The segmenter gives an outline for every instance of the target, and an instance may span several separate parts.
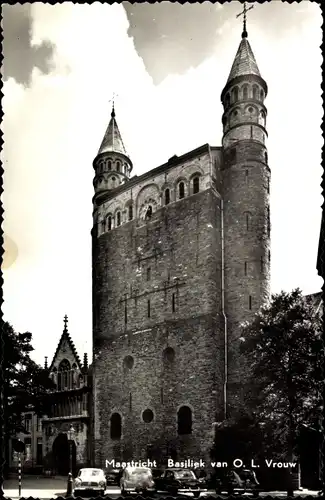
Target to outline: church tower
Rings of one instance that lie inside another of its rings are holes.
[[[237,389],[242,380],[243,372],[242,367],[238,366],[238,353],[241,323],[251,319],[268,297],[269,293],[270,253],[270,211],[269,207],[270,173],[266,143],[267,136],[266,123],[267,112],[264,102],[267,92],[267,84],[261,76],[253,52],[249,43],[246,28],[246,17],[241,41],[226,84],[221,95],[224,112],[222,117],[223,129],[223,165],[222,170],[223,182],[222,191],[224,211],[225,307],[227,316],[228,354],[228,391],[238,393]]]
[[[100,199],[101,195],[102,195],[124,183],[129,179],[133,167],[132,162],[128,156],[117,124],[114,104],[113,104],[110,121],[100,147],[97,155],[93,163],[95,174],[93,183],[95,191],[95,199]]]
[[[93,164],[95,169],[93,207],[93,446],[93,464],[104,468],[105,460],[156,459],[160,466],[167,465],[166,460],[203,459],[208,461],[214,438],[216,422],[229,417],[245,380],[243,366],[238,357],[240,342],[240,324],[250,319],[268,297],[270,248],[269,190],[270,175],[266,145],[266,110],[264,103],[268,87],[261,76],[248,40],[245,19],[242,39],[221,97],[224,108],[222,146],[203,145],[180,156],[175,155],[164,163],[141,175],[130,178],[132,163],[126,152],[116,121],[114,107],[106,134]]]

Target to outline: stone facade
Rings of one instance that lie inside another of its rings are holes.
[[[224,134],[221,148],[205,145],[180,157],[174,156],[165,164],[137,177],[130,178],[113,189],[95,189],[93,218],[93,391],[93,464],[104,467],[106,459],[155,458],[160,462],[169,457],[208,459],[214,436],[214,423],[226,417],[238,401],[245,370],[238,360],[241,324],[250,319],[268,297],[270,268],[270,226],[269,203],[270,170],[268,166],[266,143],[266,109],[264,105],[267,88],[257,69],[251,62],[253,56],[247,40],[243,37],[229,79],[222,93]],[[99,164],[113,151],[100,151],[94,161],[95,175],[94,186],[98,186]],[[116,132],[115,111],[109,126]]]
[[[59,474],[66,474],[72,466],[74,473],[79,468],[90,465],[90,415],[92,382],[86,354],[82,365],[66,327],[67,318],[64,329],[52,362],[49,368],[49,374],[56,385],[56,390],[49,395],[49,413],[43,417],[42,422],[44,468],[50,469]]]

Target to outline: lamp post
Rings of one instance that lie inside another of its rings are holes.
[[[75,431],[72,425],[72,423],[67,433],[68,438],[69,450],[69,469],[70,471],[68,475],[67,491],[66,496],[68,497],[72,496],[73,482],[73,473],[72,475],[73,469],[73,455],[72,457],[73,451],[73,440]]]

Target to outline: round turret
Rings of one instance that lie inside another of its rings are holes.
[[[102,193],[116,188],[127,181],[130,177],[133,166],[124,146],[122,139],[115,117],[115,111],[113,106],[110,121],[98,153],[93,163],[93,165],[95,172],[93,183],[95,191],[95,196]]]

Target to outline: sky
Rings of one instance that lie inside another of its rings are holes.
[[[91,248],[93,160],[97,153],[110,117],[113,92],[117,94],[115,101],[116,118],[125,144],[134,166],[133,175],[139,175],[166,162],[174,154],[180,155],[206,143],[220,147],[222,135],[220,94],[225,84],[241,39],[242,21],[235,16],[242,11],[242,4],[233,1],[224,5],[209,3],[180,5],[176,3],[145,4],[77,5],[69,2],[53,5],[39,3],[3,6],[4,52],[3,123],[4,145],[1,157],[4,167],[4,192],[2,198],[4,209],[5,254],[3,263],[4,295],[3,314],[16,330],[33,332],[34,360],[43,364],[45,355],[51,360],[62,332],[64,314],[69,316],[69,331],[80,355],[92,350]],[[262,76],[268,84],[269,92],[265,102],[267,108],[268,154],[271,171],[271,288],[274,293],[299,287],[305,293],[320,292],[323,281],[317,274],[316,263],[321,215],[321,150],[323,143],[320,129],[323,114],[321,96],[321,11],[318,4],[305,1],[290,4],[274,1],[258,4],[248,13],[248,37]]]

